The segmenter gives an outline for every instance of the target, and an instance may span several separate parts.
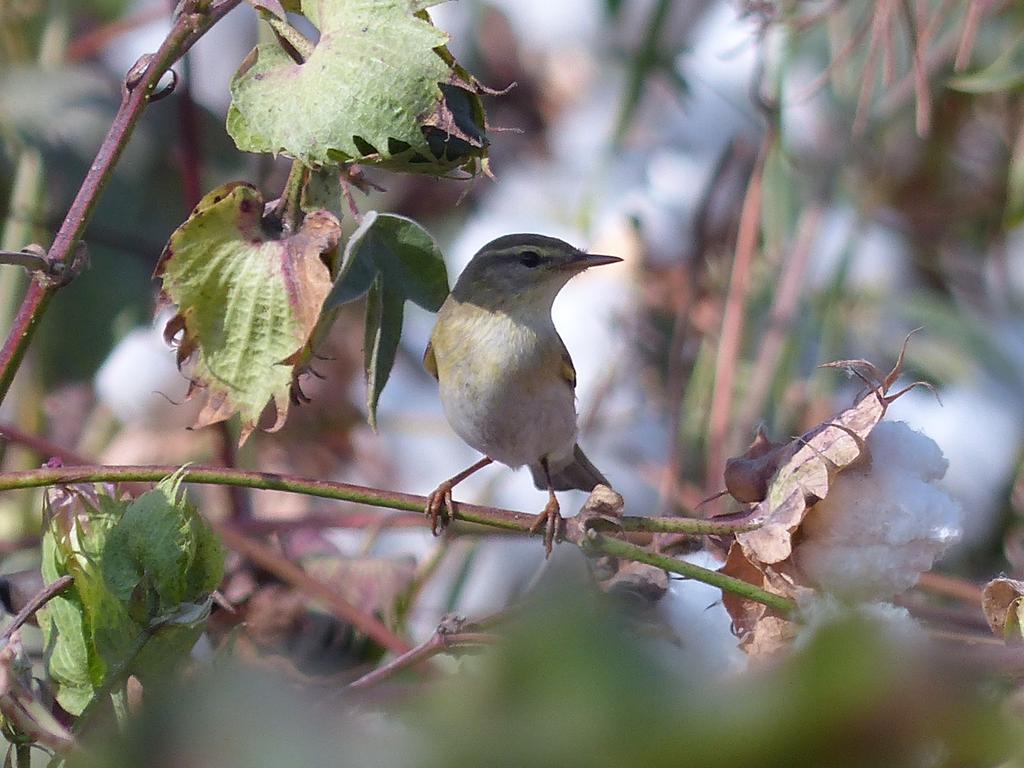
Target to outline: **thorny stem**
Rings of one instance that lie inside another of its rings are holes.
[[[191,483],[235,486],[289,492],[420,513],[426,508],[427,497],[344,483],[221,467],[189,466],[184,468],[184,480]],[[45,468],[0,474],[0,491],[84,482],[157,482],[182,468],[175,465],[150,466],[84,466]],[[624,531],[651,531],[702,534],[729,534],[758,527],[754,520],[722,521],[668,518],[623,517],[619,520]],[[454,520],[522,533],[528,533],[536,518],[533,514],[491,507],[457,503],[451,516]],[[665,562],[692,569],[683,575],[742,594],[753,585],[670,558],[659,558]],[[645,557],[657,557],[631,544],[619,542]],[[424,515],[423,524],[429,523]]]
[[[606,536],[592,530],[588,534],[585,544],[587,548],[620,558],[646,563],[683,576],[687,578],[699,581],[739,595],[753,601],[763,604],[785,616],[794,612],[796,608],[795,602],[785,597],[765,591],[747,582],[691,563],[655,553],[616,538]]]
[[[162,76],[209,28],[238,4],[241,0],[193,0],[187,2],[158,51],[147,60],[143,58],[130,73],[123,88],[121,105],[49,249],[49,259],[52,264],[70,265],[101,194]],[[31,282],[0,353],[0,402],[5,398],[35,331],[60,284],[37,274]]]

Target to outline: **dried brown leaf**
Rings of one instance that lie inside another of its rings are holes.
[[[1024,582],[1006,578],[997,578],[988,583],[983,590],[982,607],[986,618],[994,634],[1004,639],[1008,643],[1018,644],[1024,642],[1022,631],[1024,624]]]

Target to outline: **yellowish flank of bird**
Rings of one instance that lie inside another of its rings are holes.
[[[528,465],[537,488],[549,491],[549,501],[530,530],[535,532],[545,525],[545,550],[550,553],[560,518],[555,491],[573,489],[591,491],[598,484],[609,484],[576,444],[575,371],[568,352],[553,323],[551,309],[556,296],[569,279],[588,268],[622,261],[619,257],[586,253],[561,240],[534,234],[512,234],[491,241],[473,257],[440,310],[424,359],[425,368],[437,379],[445,415],[456,433],[485,458],[441,484],[431,495],[426,510],[435,533],[453,506],[452,490],[456,484],[494,460],[514,468]]]

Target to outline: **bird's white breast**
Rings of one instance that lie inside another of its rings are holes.
[[[441,400],[448,420],[455,431],[469,445],[493,459],[513,467],[534,463],[549,455],[560,465],[559,458],[571,456],[576,434],[575,391],[562,376],[561,342],[549,316],[517,318],[465,304],[445,304],[432,338],[432,345],[437,366]]]

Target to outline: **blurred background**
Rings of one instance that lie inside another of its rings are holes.
[[[743,451],[760,423],[774,439],[788,439],[849,405],[860,384],[817,366],[834,359],[865,358],[888,370],[911,329],[906,379],[931,381],[941,398],[919,389],[896,401],[889,414],[934,438],[950,463],[943,484],[963,508],[963,534],[940,568],[967,581],[1024,573],[1020,469],[1024,404],[1024,127],[1024,14],[1019,4],[994,0],[877,0],[851,3],[786,0],[460,0],[430,9],[460,62],[501,95],[487,97],[491,178],[441,180],[366,170],[376,189],[351,194],[354,207],[410,215],[432,232],[446,255],[451,282],[479,247],[508,232],[541,232],[625,261],[577,278],[560,294],[553,316],[577,367],[581,444],[626,500],[626,514],[687,514],[720,489],[725,459]],[[257,15],[243,3],[201,40],[180,66],[176,93],[147,110],[86,233],[92,266],[56,299],[0,416],[7,433],[37,436],[2,447],[4,469],[35,467],[62,448],[92,461],[121,464],[233,461],[242,467],[338,480],[422,494],[478,458],[446,425],[433,381],[419,363],[434,317],[409,303],[398,361],[380,401],[378,434],[365,424],[361,304],[346,307],[303,390],[310,398],[277,434],[256,433],[235,456],[233,426],[189,431],[197,410],[162,338],[153,268],[167,238],[204,192],[225,181],[247,179],[273,198],[284,184],[288,162],[237,152],[224,129],[231,77],[259,35]],[[115,112],[122,76],[141,54],[155,50],[168,29],[170,4],[151,0],[0,0],[0,249],[50,242]],[[436,540],[413,515],[357,509],[340,528],[303,528],[298,521],[337,513],[338,504],[303,496],[196,490],[204,513],[231,517],[254,532],[276,531],[279,547],[417,640],[428,637],[446,611],[481,617],[549,585],[555,605],[576,603],[554,586],[584,579],[585,558],[566,544],[546,563],[539,542],[461,531]],[[646,712],[645,746],[671,732],[673,743],[642,754],[611,750],[596,719],[593,738],[522,755],[481,737],[491,764],[557,763],[584,748],[605,755],[594,764],[656,763],[703,734],[679,713],[710,723],[718,746],[731,738],[720,722],[748,710],[751,733],[771,734],[749,679],[696,701],[681,695],[745,667],[717,589],[672,579],[667,596],[643,616],[644,649],[591,638],[586,628],[617,621],[596,607],[575,613],[554,649],[580,647],[594,667],[636,653],[638,673],[596,681],[592,699],[540,680],[522,685],[557,714],[545,722],[527,696],[506,711],[524,734],[558,734],[565,711],[598,718],[594,701],[619,701],[603,718]],[[785,712],[798,731],[812,721],[824,689],[844,688],[864,721],[843,738],[884,731],[879,704],[899,675],[872,689],[867,666],[897,670],[900,651],[858,623],[813,642],[761,683],[794,696]],[[375,659],[367,642],[266,590],[267,580],[229,559],[227,600],[270,611],[297,667],[333,673]],[[959,721],[982,741],[998,700],[959,701],[944,688],[888,744],[898,765],[995,764],[940,741],[939,722]],[[417,734],[458,718],[501,718],[503,709],[486,697],[555,664],[529,643],[475,681],[476,708],[442,696],[395,735],[396,765],[421,749]],[[40,495],[26,492],[0,497],[5,573],[33,567]],[[533,512],[545,502],[526,474],[494,465],[459,486],[455,498]],[[726,751],[688,764],[825,765],[812,748],[805,763],[780,746],[777,757]],[[20,268],[0,266],[0,328],[8,327],[27,280]],[[392,734],[396,726],[360,712],[351,727]],[[712,568],[721,561],[692,542],[678,544],[690,559]],[[454,740],[435,759],[485,756]],[[585,499],[576,492],[562,496],[567,514]],[[925,674],[907,685],[920,693],[935,683]],[[849,654],[849,668],[829,668],[829,659]],[[672,693],[640,696],[673,679]],[[882,643],[875,655],[851,637]],[[985,628],[979,612],[963,626]]]

